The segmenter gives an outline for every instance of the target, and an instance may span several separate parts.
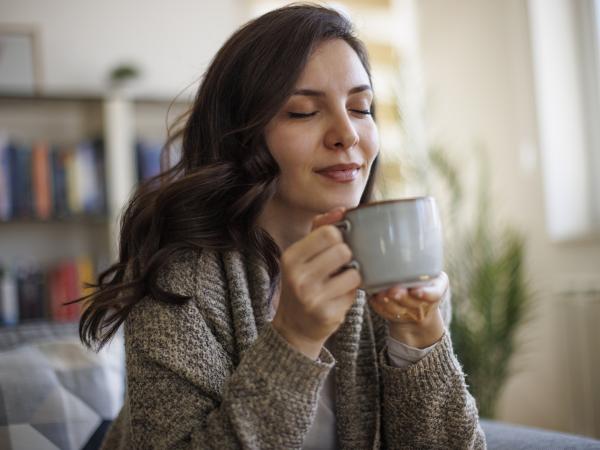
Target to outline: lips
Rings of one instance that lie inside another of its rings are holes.
[[[345,170],[359,169],[361,165],[356,163],[348,163],[346,164],[338,164],[325,167],[321,169],[315,170],[318,172],[326,171]]]
[[[354,163],[348,164],[339,164],[326,167],[322,169],[316,170],[316,173],[325,177],[333,181],[345,183],[354,181],[358,176],[360,169],[361,165]]]

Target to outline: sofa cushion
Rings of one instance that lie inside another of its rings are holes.
[[[20,344],[5,347],[0,353],[0,448],[9,450],[24,449],[82,449],[100,427],[106,427],[106,421],[115,418],[122,404],[124,392],[124,355],[122,338],[118,337],[105,349],[98,353],[88,350],[82,346],[75,333],[54,334],[47,331],[43,340],[34,339],[32,334]]]
[[[495,421],[485,420],[481,420],[481,424],[486,436],[488,450],[542,450],[593,449],[600,450],[600,441],[593,439],[570,434],[563,433],[515,425]]]

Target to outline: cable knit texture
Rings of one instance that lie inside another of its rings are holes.
[[[479,424],[475,402],[468,392],[460,365],[454,355],[448,335],[423,359],[406,369],[392,368],[387,359],[385,322],[368,309],[364,293],[360,291],[341,328],[336,332],[330,351],[324,348],[318,361],[313,361],[291,347],[269,324],[269,281],[265,268],[255,261],[247,261],[237,252],[190,251],[180,256],[160,274],[159,283],[166,289],[191,296],[192,300],[182,306],[166,304],[147,297],[137,304],[126,321],[127,391],[124,407],[110,429],[103,445],[104,449],[196,448],[203,449],[299,449],[316,413],[320,390],[330,370],[335,370],[336,394],[336,421],[339,446],[343,449],[452,449],[485,448],[485,439]]]

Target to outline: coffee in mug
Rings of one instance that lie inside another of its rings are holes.
[[[341,230],[345,241],[352,250],[354,259],[348,266],[358,268],[363,280],[361,286],[369,295],[401,283],[409,288],[425,284],[430,280],[440,275],[443,269],[443,250],[442,227],[435,199],[428,196],[378,202],[362,205],[347,211],[343,220],[336,224]]]

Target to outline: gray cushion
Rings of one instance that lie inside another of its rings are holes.
[[[568,434],[527,427],[513,425],[495,421],[480,420],[485,433],[488,447],[489,450],[543,450],[590,449],[600,449],[600,441],[594,439]]]
[[[37,322],[33,321],[25,324],[20,324],[17,326],[0,326],[0,352],[14,348],[29,343],[37,343],[65,337],[73,337],[78,335],[78,323],[53,323],[41,321]]]
[[[105,426],[106,421],[114,418],[122,405],[124,389],[123,371],[124,367],[123,339],[119,336],[109,347],[98,354],[84,348],[76,335],[61,337],[48,335],[42,342],[26,339],[27,344],[12,346],[0,352],[0,448],[9,450],[30,449],[47,450],[51,449],[76,450],[83,448],[99,427]]]

